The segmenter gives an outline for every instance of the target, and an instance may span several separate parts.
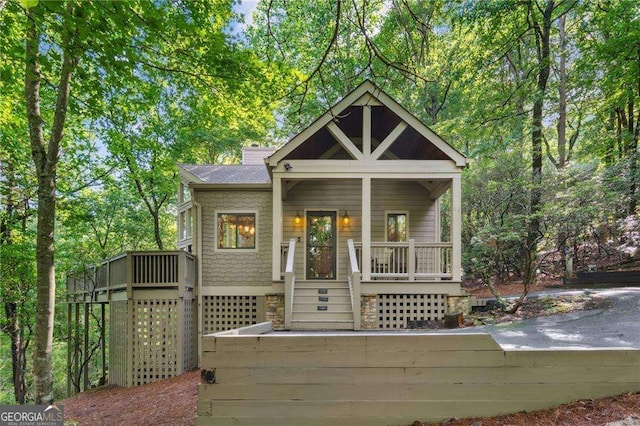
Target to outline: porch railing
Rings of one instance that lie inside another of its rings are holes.
[[[452,242],[417,242],[411,239],[407,242],[371,242],[371,257],[368,262],[362,263],[362,256],[361,243],[354,243],[361,270],[370,267],[370,275],[372,279],[393,279],[413,281],[421,279],[439,279],[446,280],[452,278]]]

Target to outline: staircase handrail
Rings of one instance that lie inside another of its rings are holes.
[[[295,283],[295,246],[296,242],[294,238],[290,238],[289,243],[285,271],[285,280],[284,284],[285,296],[285,316],[284,320],[286,329],[291,329],[292,316],[293,310],[294,291]]]
[[[349,289],[353,314],[354,330],[361,330],[361,273],[358,266],[358,260],[353,239],[348,239],[347,241],[349,260],[349,270],[348,279]]]

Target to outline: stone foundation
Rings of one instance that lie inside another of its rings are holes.
[[[378,321],[378,317],[377,294],[368,294],[364,295],[361,295],[361,330],[371,330],[379,328]]]
[[[284,310],[285,298],[284,294],[266,294],[265,297],[265,307],[266,321],[272,321],[274,330],[284,330]]]
[[[447,313],[463,313],[461,314],[466,315],[471,312],[470,305],[470,297],[467,295],[447,295]]]

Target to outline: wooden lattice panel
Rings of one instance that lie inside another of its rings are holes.
[[[384,329],[402,329],[407,327],[407,321],[436,320],[444,318],[446,311],[446,295],[442,294],[380,294],[378,297],[378,327]]]
[[[203,330],[205,334],[229,330],[257,323],[258,321],[258,296],[204,296],[203,305]]]
[[[127,344],[128,340],[127,331],[129,328],[127,301],[112,301],[109,305],[109,383],[121,386],[127,386],[127,377],[128,373],[127,368]]]
[[[194,308],[195,300],[184,300],[183,333],[184,333],[183,340],[183,371],[188,371],[196,367],[197,367],[196,342],[196,332],[194,313]]]
[[[177,364],[177,350],[176,346],[178,329],[178,323],[177,300],[146,299],[144,300],[134,300],[133,315],[134,332],[133,337],[133,386],[140,385],[167,378],[176,376],[179,372]]]

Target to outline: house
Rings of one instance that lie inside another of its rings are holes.
[[[84,359],[90,334],[79,331],[88,329],[94,316],[109,322],[109,327],[99,327],[102,334],[102,377],[106,376],[105,329],[109,330],[108,382],[128,387],[180,374],[198,365],[202,351],[199,336],[271,320],[275,328],[297,330],[324,330],[399,329],[442,318],[447,312],[468,310],[468,300],[461,292],[461,174],[467,159],[372,83],[366,81],[279,149],[255,146],[244,147],[242,165],[181,165],[178,216],[178,252],[130,252],[105,261],[89,272],[67,277],[69,341],[84,342],[84,347],[69,345],[70,383],[90,385]],[[90,314],[95,305],[101,306],[101,316]]]
[[[443,318],[450,304],[459,302],[461,273],[461,172],[467,163],[466,158],[371,82],[366,81],[279,149],[254,146],[244,148],[242,165],[180,165],[181,184],[178,227],[178,246],[194,254],[199,263],[197,289],[199,310],[202,314],[199,334],[221,331],[269,319],[278,327],[288,329],[378,329],[406,328],[410,322]],[[448,196],[449,215],[443,220],[440,200]]]

